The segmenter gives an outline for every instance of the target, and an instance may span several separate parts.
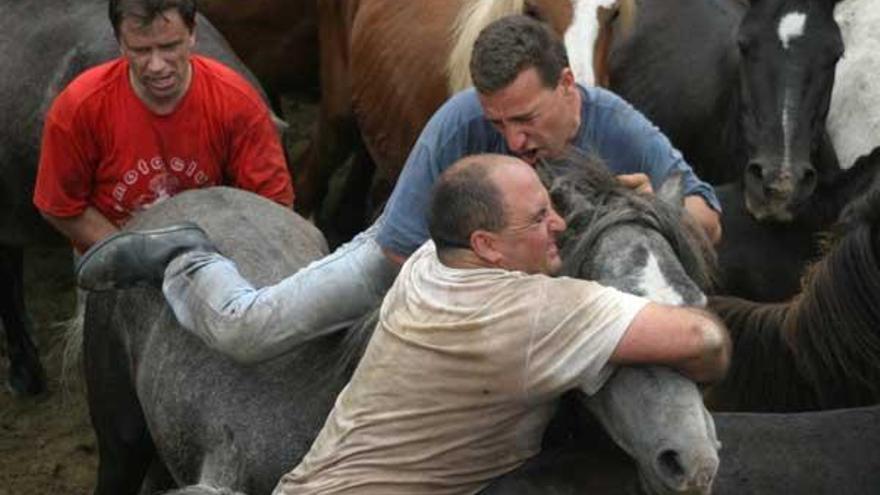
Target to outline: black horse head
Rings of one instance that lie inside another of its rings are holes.
[[[748,160],[744,177],[747,208],[758,219],[789,221],[794,217],[798,208],[810,197],[824,173],[816,168],[822,162],[836,162],[829,148],[822,149],[827,142],[825,135],[825,119],[828,112],[836,64],[844,49],[840,31],[833,17],[834,2],[830,0],[753,0],[750,8],[741,22],[738,33],[740,102],[742,106],[740,121],[745,139]]]

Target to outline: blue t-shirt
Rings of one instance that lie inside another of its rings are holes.
[[[429,238],[427,212],[432,186],[439,175],[448,167],[464,156],[479,153],[511,154],[503,137],[485,117],[475,90],[471,88],[456,94],[441,106],[428,122],[411,151],[385,208],[385,219],[376,239],[380,246],[400,255],[408,256]],[[646,173],[656,191],[671,172],[682,172],[685,195],[699,194],[717,211],[722,210],[711,186],[698,179],[681,154],[649,120],[620,97],[604,89],[579,87],[582,97],[581,122],[576,136],[570,144],[581,151],[599,156],[614,174]]]

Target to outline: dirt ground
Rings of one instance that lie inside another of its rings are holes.
[[[82,495],[91,494],[94,488],[98,458],[96,443],[88,416],[82,383],[62,384],[62,354],[64,346],[63,323],[74,314],[76,303],[76,295],[70,248],[36,248],[25,252],[26,303],[32,320],[34,334],[49,381],[49,390],[37,398],[14,397],[7,388],[0,387],[0,495],[42,495],[49,494]],[[291,124],[286,145],[294,158],[307,145],[307,136],[317,110],[316,105],[308,98],[294,96],[285,100],[284,117]],[[6,383],[8,372],[4,337],[0,341],[0,383]]]
[[[66,389],[61,384],[61,358],[64,345],[62,322],[73,315],[76,296],[71,270],[71,254],[69,248],[32,249],[26,252],[26,301],[32,321],[34,334],[49,381],[49,392],[34,398],[15,397],[5,388],[0,393],[0,495],[34,495],[51,493],[77,495],[89,494],[93,490],[97,461],[96,444],[89,421],[82,386],[74,383]],[[5,384],[7,377],[5,354],[1,361],[0,381]]]

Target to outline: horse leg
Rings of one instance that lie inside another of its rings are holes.
[[[157,460],[155,448],[129,371],[132,366],[119,335],[104,322],[97,321],[87,307],[83,345],[88,404],[91,421],[97,438],[99,454],[99,463],[95,495],[137,495],[152,463]],[[95,301],[95,297],[90,297],[90,302]]]
[[[324,197],[327,192],[329,180],[333,174],[351,153],[359,132],[353,111],[349,65],[349,49],[351,28],[357,9],[358,1],[342,1],[318,2],[318,25],[321,95],[317,124],[310,145],[296,165],[296,172],[294,176],[297,211],[305,217],[320,209]]]
[[[23,258],[23,249],[19,247],[5,247],[0,247],[0,280],[5,281],[0,284],[0,317],[7,336],[9,360],[9,371],[8,382],[13,392],[23,395],[34,395],[43,392],[46,386],[45,373],[39,359],[38,351],[29,334],[24,301]]]
[[[155,456],[148,470],[140,491],[140,495],[151,495],[159,493],[164,493],[177,487],[177,485],[164,463],[160,460],[158,456]]]
[[[331,250],[348,241],[371,225],[375,218],[374,212],[379,212],[382,208],[375,208],[371,203],[369,197],[369,188],[364,185],[371,183],[376,166],[361,143],[351,156],[343,178],[339,177],[342,187],[336,187],[325,198],[320,212],[316,215],[315,222],[324,235]],[[335,179],[330,183],[336,183]]]

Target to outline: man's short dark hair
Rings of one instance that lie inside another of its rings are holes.
[[[490,176],[491,169],[498,166],[489,160],[482,160],[478,157],[466,158],[467,162],[456,164],[441,175],[434,187],[430,204],[428,229],[439,252],[451,248],[470,248],[470,235],[477,230],[496,232],[504,228],[506,223],[502,194]]]
[[[520,15],[511,15],[499,19],[491,23],[480,32],[474,44],[470,65],[472,80],[477,91],[483,94],[490,94],[507,86],[523,71],[534,67],[546,87],[553,88],[558,84],[562,70],[569,65],[564,44],[548,25],[528,16]]]
[[[143,26],[147,26],[169,9],[174,9],[179,13],[186,26],[192,31],[195,25],[196,5],[196,0],[109,0],[108,14],[115,35],[119,40],[120,28],[123,18],[134,18]]]

